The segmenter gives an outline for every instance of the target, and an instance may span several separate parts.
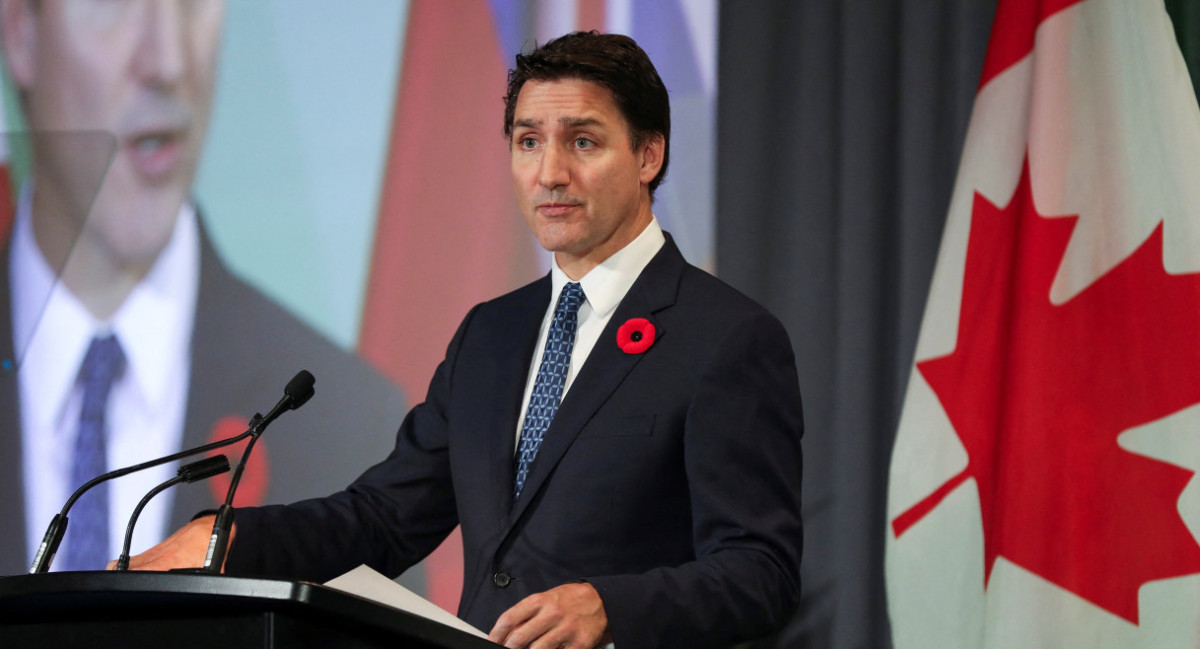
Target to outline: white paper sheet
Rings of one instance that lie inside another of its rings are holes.
[[[324,585],[345,592],[388,606],[409,612],[474,635],[485,638],[487,634],[475,628],[448,612],[365,565],[360,566],[328,582]]]

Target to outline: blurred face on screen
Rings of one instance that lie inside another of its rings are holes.
[[[544,249],[554,251],[557,264],[573,279],[578,279],[634,239],[651,221],[651,202],[648,186],[662,165],[663,138],[654,136],[635,149],[631,141],[629,126],[606,87],[576,78],[551,81],[527,81],[520,90],[513,115],[511,149],[512,173],[519,205],[528,224]]]
[[[70,137],[34,138],[34,205],[36,238],[52,262],[65,253],[79,232],[78,253],[87,267],[103,272],[107,263],[115,273],[145,272],[170,238],[179,209],[189,194],[209,114],[223,9],[222,0],[4,0],[3,25],[4,51],[14,83],[19,87],[30,131],[104,131],[116,137],[116,151],[98,192],[94,193],[95,170],[79,170],[81,160],[94,165],[92,157],[74,155]],[[88,223],[80,233],[83,217]]]

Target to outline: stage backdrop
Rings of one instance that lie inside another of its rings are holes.
[[[502,122],[506,71],[517,52],[574,29],[593,29],[630,34],[651,54],[671,93],[674,129],[671,171],[659,192],[654,212],[693,263],[713,267],[717,0],[580,0],[576,1],[522,0],[257,0],[226,3],[211,118],[193,193],[214,246],[231,270],[344,351],[359,356],[399,387],[405,404],[386,403],[387,412],[417,403],[459,320],[472,305],[545,274],[551,259],[525,230],[512,194]],[[452,611],[459,595],[453,550],[406,578]],[[340,461],[342,440],[303,449],[328,463],[328,479],[349,481],[365,466]],[[5,233],[28,161],[2,150],[11,180],[0,188]],[[25,131],[16,93],[6,85],[5,122],[10,132]],[[287,444],[289,419],[281,419],[269,434],[269,448]],[[162,537],[166,527],[142,532],[134,551]],[[133,502],[121,502],[111,519],[123,523]],[[371,438],[392,437],[398,418]],[[10,442],[21,435],[14,425],[0,432]],[[277,394],[286,375],[264,387]],[[298,487],[286,497],[313,495]],[[169,508],[170,493],[153,506]],[[18,502],[20,495],[7,491],[2,498]],[[318,399],[328,380],[318,376]]]

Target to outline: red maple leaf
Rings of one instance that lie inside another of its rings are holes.
[[[985,586],[1000,556],[1135,624],[1138,619],[1137,590],[1145,582],[1200,572],[1200,549],[1177,512],[1177,502],[1193,471],[1121,449],[1116,439],[1124,430],[1165,417],[1200,401],[1200,274],[1170,275],[1162,268],[1162,224],[1126,259],[1061,306],[1050,303],[1049,291],[1078,217],[1042,218],[1034,209],[1027,161],[1012,201],[1002,210],[976,193],[971,224],[956,348],[951,354],[917,363],[917,367],[938,398],[969,456],[966,469],[892,522],[897,538],[929,513],[947,494],[970,477],[976,480],[983,523]]]

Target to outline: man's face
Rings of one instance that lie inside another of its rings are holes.
[[[169,240],[180,207],[190,190],[209,114],[223,6],[219,0],[7,0],[17,4],[5,10],[5,52],[15,82],[23,94],[26,116],[32,132],[100,130],[116,135],[116,153],[93,204],[80,240],[115,265],[149,265]],[[68,141],[39,142],[35,136],[35,213],[38,219],[58,222],[36,226],[41,244],[47,232],[78,232],[90,196],[81,173]]]
[[[631,145],[628,126],[607,89],[592,82],[574,79],[552,81],[528,81],[521,89],[515,106],[511,145],[511,167],[518,201],[526,221],[543,247],[554,252],[559,265],[574,280],[634,239],[651,220],[648,185],[662,164],[662,137],[650,138],[636,150]]]

